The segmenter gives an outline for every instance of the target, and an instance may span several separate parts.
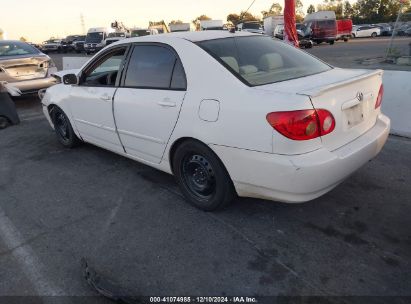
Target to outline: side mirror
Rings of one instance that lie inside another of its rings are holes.
[[[63,76],[63,83],[66,85],[77,85],[78,83],[78,79],[76,75],[74,74],[67,74]]]

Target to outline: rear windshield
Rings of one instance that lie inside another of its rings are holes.
[[[245,37],[237,37],[203,41],[197,44],[215,58],[236,76],[245,83],[250,86],[258,86],[307,76],[327,71],[331,69],[331,67],[312,56],[300,50],[281,41],[273,39],[267,36],[249,36]]]
[[[18,42],[4,42],[0,41],[0,57],[14,56],[21,55],[39,54],[39,51],[30,45],[26,43]]]

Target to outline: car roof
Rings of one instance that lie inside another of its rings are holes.
[[[217,39],[224,38],[244,36],[261,36],[261,34],[250,33],[250,32],[237,31],[233,33],[229,31],[225,30],[211,30],[207,31],[200,31],[180,32],[176,32],[163,34],[129,38],[128,37],[127,42],[138,42],[143,40],[147,41],[160,42],[164,39],[168,39],[172,38],[183,39],[194,42]]]

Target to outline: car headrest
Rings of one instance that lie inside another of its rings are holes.
[[[249,74],[258,72],[258,68],[256,66],[252,65],[245,65],[240,67],[240,74],[244,75],[245,74]]]
[[[221,57],[221,59],[235,71],[238,73],[239,71],[239,65],[237,61],[234,57]]]
[[[283,61],[281,56],[277,53],[269,53],[260,57],[259,62],[259,69],[264,71],[268,71],[282,67],[283,67]]]

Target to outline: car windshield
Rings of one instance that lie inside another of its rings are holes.
[[[247,36],[245,37],[238,37],[209,40],[200,42],[197,44],[215,58],[236,76],[245,83],[250,86],[258,86],[307,76],[327,71],[331,69],[331,67],[312,56],[304,52],[281,41],[275,40],[267,36]]]
[[[23,55],[37,54],[40,52],[39,51],[30,45],[25,43],[19,42],[8,42],[0,41],[0,57]]]
[[[98,43],[102,41],[103,39],[103,32],[91,32],[93,33],[88,33],[86,37],[86,42],[91,43]]]

